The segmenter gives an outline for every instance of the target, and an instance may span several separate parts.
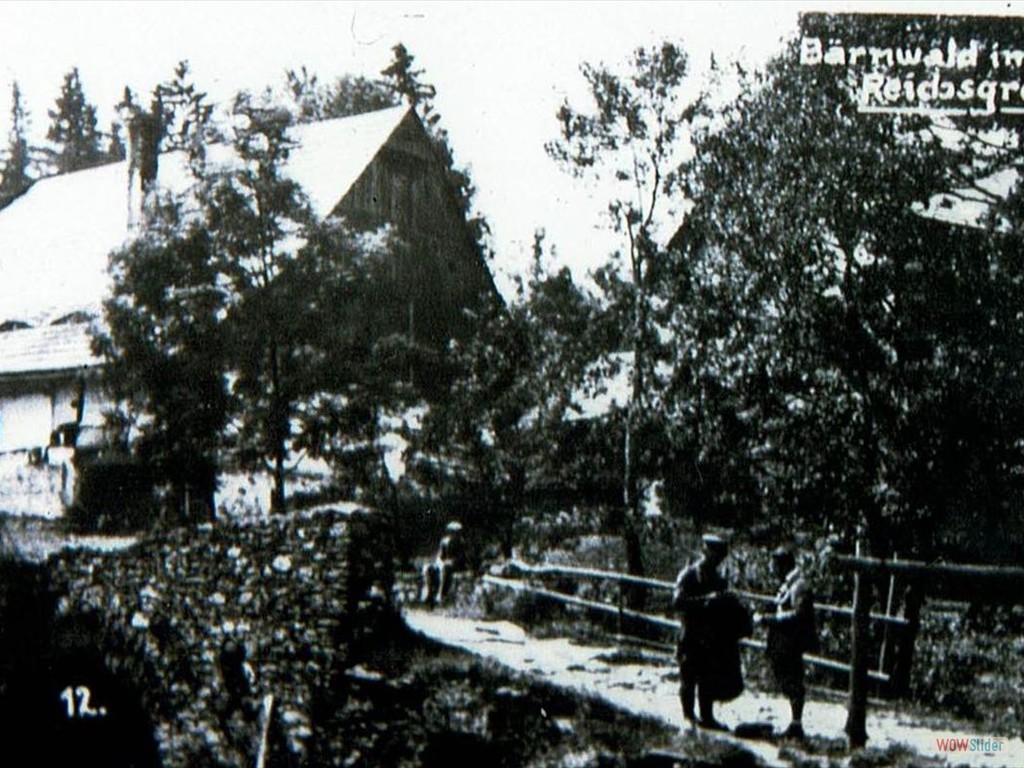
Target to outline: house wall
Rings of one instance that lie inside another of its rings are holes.
[[[84,382],[74,375],[65,374],[0,382],[0,452],[6,452],[44,448],[49,445],[51,434],[59,425],[78,422],[79,398],[83,398],[80,426],[102,427],[109,400],[92,382]]]
[[[395,330],[410,331],[416,341],[441,349],[450,337],[464,337],[469,330],[464,310],[481,307],[497,297],[492,277],[468,229],[454,190],[430,140],[416,118],[411,113],[400,125],[339,205],[337,211],[356,227],[372,228],[390,222],[410,249],[397,255],[392,275],[396,301],[392,321]]]
[[[53,398],[50,394],[27,392],[26,393],[0,398],[0,451],[4,452],[48,446],[52,426]]]

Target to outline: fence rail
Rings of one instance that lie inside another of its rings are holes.
[[[575,577],[592,578],[670,591],[674,590],[674,583],[662,580],[635,576],[612,571],[564,566],[538,566],[519,561],[514,561],[507,567],[518,572],[534,576]],[[821,612],[849,618],[853,617],[853,607],[824,603],[814,603],[815,610]],[[876,613],[870,613],[871,620],[883,624],[904,627],[908,625],[908,621],[902,617]],[[766,603],[774,603],[775,596],[741,590],[733,590],[735,594],[745,599]]]
[[[680,622],[666,617],[637,611],[620,606],[578,597],[529,585],[520,580],[491,576],[483,576],[484,583],[526,594],[530,594],[557,602],[636,621],[644,622],[660,628],[675,631],[680,629]],[[850,665],[840,661],[812,654],[804,654],[805,662],[820,667],[849,674],[851,670]],[[742,646],[761,651],[766,650],[766,643],[755,639],[746,638],[739,640]],[[890,676],[882,671],[871,670],[867,673],[870,679],[883,683],[889,682]],[[605,572],[591,571],[590,575]]]
[[[647,613],[624,607],[621,599],[615,604],[582,598],[556,591],[533,586],[521,580],[485,575],[484,582],[495,586],[533,595],[564,604],[571,605],[633,621],[638,621],[667,630],[678,631],[681,622],[661,615]],[[538,577],[586,578],[617,583],[620,588],[624,585],[635,585],[670,591],[674,590],[674,583],[666,581],[595,569],[564,566],[540,566],[514,561],[507,567],[513,572]],[[804,654],[804,660],[813,666],[849,674],[852,669],[851,665],[839,660],[813,654]],[[851,617],[854,611],[851,607],[815,603],[815,610]],[[872,614],[871,618],[879,623],[905,626],[909,623],[900,617]],[[736,591],[737,595],[747,599],[774,603],[775,597],[746,591]],[[890,675],[882,670],[868,670],[867,678],[882,683],[890,683]],[[764,642],[753,639],[742,639],[740,645],[763,652],[766,647]]]
[[[920,611],[926,595],[966,597],[971,602],[1024,604],[1024,568],[970,564],[932,564],[898,559],[884,560],[862,556],[859,544],[856,555],[837,555],[834,566],[854,572],[853,606],[814,603],[816,611],[850,619],[852,642],[850,662],[804,654],[808,663],[848,674],[850,683],[846,733],[851,747],[862,747],[867,740],[866,723],[868,681],[889,683],[892,690],[905,693],[909,686],[909,671],[920,620]],[[525,576],[587,578],[616,582],[619,587],[619,605],[613,605],[533,586],[522,580],[489,576],[484,579],[493,585],[529,593],[560,602],[646,623],[666,629],[676,629],[680,624],[671,619],[626,608],[622,604],[622,589],[625,584],[664,590],[675,589],[670,582],[593,569],[555,566],[537,566],[516,562],[509,565],[511,571]],[[871,634],[869,627],[872,622],[884,626],[883,643],[877,660],[880,667],[892,664],[893,674],[881,670],[870,670]],[[884,600],[885,614],[871,613],[875,586],[886,587],[884,579],[888,581]],[[903,599],[902,617],[892,615],[897,577],[907,587]],[[749,600],[767,603],[774,602],[773,596],[738,590],[740,596]],[[893,654],[886,654],[891,633],[899,638]],[[763,650],[766,644],[747,638],[742,645]]]

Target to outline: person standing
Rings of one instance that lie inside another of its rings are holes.
[[[818,645],[812,594],[792,551],[785,547],[774,550],[772,557],[774,574],[782,581],[775,596],[775,612],[754,619],[768,627],[767,654],[778,689],[790,702],[792,721],[782,734],[783,737],[800,739],[804,737],[802,718],[806,696],[803,653],[817,649]]]
[[[680,671],[680,697],[685,720],[709,729],[729,730],[714,717],[714,701],[734,699],[743,690],[738,641],[740,637],[750,634],[750,616],[728,590],[727,582],[718,570],[729,552],[725,539],[715,535],[705,535],[702,540],[702,553],[700,558],[680,571],[675,584],[672,606],[682,614],[682,630],[677,649]],[[700,719],[695,718],[694,697],[699,703]]]
[[[424,565],[421,576],[422,582],[420,602],[429,605],[440,605],[450,592],[454,571],[462,566],[461,557],[462,544],[461,539],[462,525],[455,520],[447,524],[444,535],[440,541],[436,555],[432,561]]]

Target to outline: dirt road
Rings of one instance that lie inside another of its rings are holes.
[[[595,694],[621,708],[683,727],[673,666],[665,664],[613,663],[615,648],[576,645],[565,639],[538,639],[528,636],[522,628],[508,622],[457,618],[410,608],[404,613],[409,628],[446,645],[492,659],[515,670],[534,674],[558,685]],[[963,765],[980,768],[1021,768],[1024,764],[1024,741],[1006,735],[973,733],[960,729],[936,730],[917,725],[895,711],[875,708],[868,716],[869,746],[883,749],[897,744],[906,746],[922,757],[921,765]],[[750,690],[734,701],[717,708],[718,718],[731,727],[741,723],[769,723],[781,730],[788,721],[788,706],[784,699]],[[847,712],[843,704],[811,699],[806,708],[803,725],[810,736],[842,737]],[[769,765],[792,766],[780,756],[778,744],[744,739],[743,745]]]

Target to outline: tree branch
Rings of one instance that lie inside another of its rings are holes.
[[[651,187],[648,214],[644,222],[644,229],[648,230],[652,223],[657,200],[658,200],[658,192],[660,185],[661,178],[660,173],[660,166],[655,155],[652,151],[651,156],[652,165],[654,172],[654,179]]]

